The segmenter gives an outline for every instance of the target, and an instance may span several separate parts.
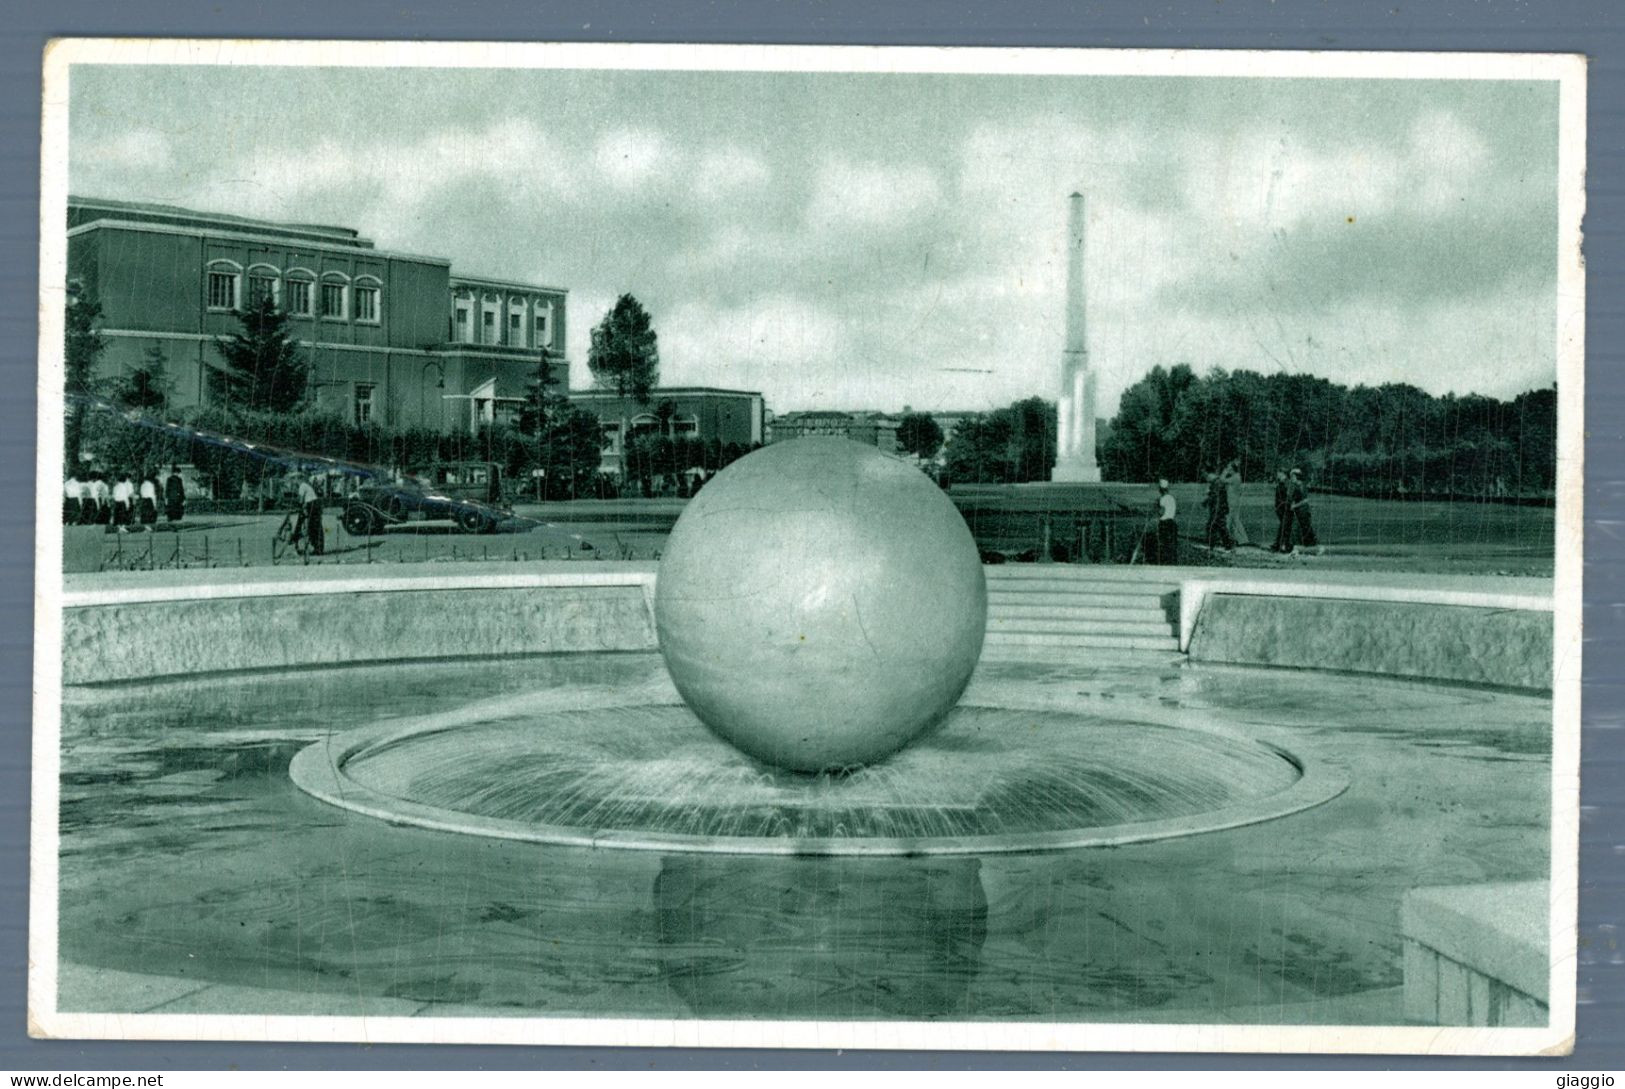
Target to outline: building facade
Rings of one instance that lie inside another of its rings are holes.
[[[474,429],[510,415],[522,401],[543,347],[565,360],[566,289],[453,274],[449,259],[380,249],[350,228],[276,222],[155,205],[70,196],[67,223],[69,282],[93,293],[102,308],[102,376],[116,376],[146,362],[155,347],[163,358],[172,404],[181,407],[209,402],[213,373],[222,367],[215,340],[241,331],[237,311],[267,294],[278,302],[310,363],[309,383],[318,406],[355,422],[442,430]]]
[[[602,472],[617,476],[621,473],[626,435],[662,426],[659,411],[661,404],[670,402],[672,435],[749,447],[764,443],[768,414],[762,393],[709,387],[664,387],[653,390],[647,403],[640,403],[607,390],[572,391],[567,395],[572,405],[597,414],[604,432]]]
[[[887,453],[897,453],[897,432],[901,418],[878,412],[849,412],[816,410],[790,413],[775,417],[772,423],[770,441],[777,442],[801,437],[822,436],[838,437],[873,446]]]

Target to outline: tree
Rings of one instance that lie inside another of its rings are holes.
[[[233,407],[288,413],[300,408],[305,398],[308,375],[308,364],[287,327],[288,317],[268,294],[254,301],[249,309],[236,312],[244,330],[228,338],[216,338],[216,346],[226,365],[216,378],[216,391],[221,400]]]
[[[163,409],[167,405],[171,392],[165,353],[159,345],[151,345],[145,350],[142,362],[133,368],[128,368],[119,381],[113,398],[124,408],[144,412]]]
[[[649,314],[632,294],[623,294],[590,334],[588,365],[597,386],[616,391],[623,406],[628,399],[646,406],[658,381],[659,356],[657,339]],[[632,441],[628,418],[623,410],[620,422],[622,478],[627,479],[627,461]]]
[[[648,313],[632,294],[623,294],[606,314],[602,322],[591,331],[588,364],[596,383],[602,388],[614,390],[622,399],[630,399],[641,405],[648,405],[652,391],[658,382],[659,358],[657,338]]]
[[[65,453],[70,473],[77,472],[84,434],[88,402],[94,391],[96,369],[107,342],[98,327],[103,312],[98,301],[89,292],[69,287],[65,313],[65,352],[64,356],[66,409],[65,418]]]
[[[934,458],[943,445],[944,437],[940,426],[929,413],[907,413],[900,421],[897,432],[897,442],[903,452],[912,454],[927,462]]]
[[[567,402],[567,396],[555,391],[562,383],[556,364],[556,356],[552,350],[544,347],[541,352],[536,371],[527,386],[526,396],[518,414],[518,427],[521,433],[528,436],[546,435],[551,416]]]

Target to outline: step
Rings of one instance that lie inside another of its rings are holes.
[[[1164,639],[1173,635],[1173,626],[1163,619],[1152,621],[1120,621],[1111,624],[1105,623],[1080,624],[1075,621],[1047,621],[1025,618],[1003,620],[991,615],[988,619],[988,632],[998,632],[1003,636],[1146,636]]]
[[[1099,621],[1144,621],[1172,622],[1161,602],[1129,603],[1109,603],[1078,605],[1065,602],[1044,603],[1034,602],[989,601],[989,615],[1001,618],[1021,618],[1071,620],[1078,622]]]
[[[1185,575],[1177,574],[1166,567],[1144,567],[1125,564],[987,564],[982,570],[988,572],[988,579],[1099,579],[1103,582],[1143,582],[1147,584],[1163,584],[1178,585]]]
[[[1111,607],[1133,605],[1146,607],[1159,606],[1171,595],[1134,591],[1115,591],[1093,588],[1057,588],[1020,590],[1003,587],[988,587],[988,599],[990,603],[1026,604],[1049,603],[1070,605]]]
[[[999,632],[989,630],[985,644],[993,646],[1027,646],[1136,649],[1178,652],[1178,639],[1171,635],[1159,637],[1145,636]]]

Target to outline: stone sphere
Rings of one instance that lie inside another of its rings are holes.
[[[676,522],[659,565],[655,609],[660,647],[673,682],[691,709],[718,735],[759,760],[787,769],[812,772],[873,763],[898,750],[939,722],[960,697],[980,656],[986,625],[986,587],[978,550],[960,513],[933,482],[910,463],[845,439],[805,438],[770,445],[732,464],[703,487]]]

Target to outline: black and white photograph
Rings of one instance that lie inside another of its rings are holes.
[[[1585,59],[1572,55],[131,40],[59,39],[46,55],[42,171],[29,1027],[38,1037],[768,1047],[1561,1055],[1572,1049],[1575,1017],[1584,339]]]

